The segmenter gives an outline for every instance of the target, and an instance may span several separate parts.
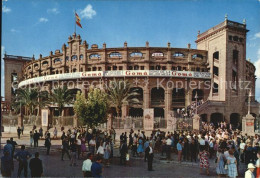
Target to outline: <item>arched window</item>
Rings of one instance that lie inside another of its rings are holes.
[[[74,54],[71,58],[71,61],[73,61],[77,60],[77,56],[75,55]]]
[[[181,71],[182,70],[181,66],[177,66],[177,71]]]
[[[176,67],[174,66],[172,66],[171,70],[175,71],[176,69]]]
[[[156,70],[160,70],[161,68],[160,64],[159,66],[158,64],[156,67]]]
[[[113,70],[117,70],[117,66],[113,66]]]
[[[132,52],[130,55],[130,57],[142,57],[144,55],[140,52]]]
[[[238,41],[238,36],[233,36],[233,41]]]
[[[62,59],[59,58],[55,58],[57,59],[54,59],[54,63],[61,63]]]
[[[203,56],[200,54],[194,54],[192,57],[192,59],[198,58],[203,59]]]
[[[96,58],[100,58],[100,55],[98,54],[92,54],[88,57],[91,59]]]
[[[29,65],[28,70],[31,70],[31,66],[30,67]]]
[[[35,63],[34,68],[38,68],[38,64],[36,64]]]
[[[79,59],[82,60],[83,60],[83,54],[81,54]]]
[[[175,57],[184,57],[184,54],[180,52],[176,52],[172,55]]]
[[[219,87],[217,83],[214,83],[213,86],[213,93],[218,93],[218,91]]]
[[[43,68],[44,67],[48,65],[48,61],[44,61],[42,64]]]
[[[139,70],[139,66],[137,65],[135,65],[134,68],[134,70]]]
[[[76,72],[78,70],[75,68],[74,67],[73,72]]]
[[[122,57],[121,53],[117,52],[113,52],[109,54],[109,57],[113,57],[111,58],[116,57],[117,57],[121,58]]]
[[[69,61],[69,57],[67,55],[65,58],[66,61]]]
[[[152,53],[152,57],[163,57],[165,55],[161,52],[154,52],[156,53]]]
[[[213,59],[217,59],[218,61],[219,57],[219,52],[218,51],[214,53],[213,54]]]

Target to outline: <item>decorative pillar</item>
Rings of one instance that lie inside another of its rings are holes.
[[[192,89],[191,91],[190,87],[186,87],[185,92],[185,108],[187,108],[187,106],[191,105],[192,97]],[[189,86],[189,81],[188,84]]]
[[[78,127],[78,119],[76,113],[73,118],[73,127]]]
[[[243,135],[246,134],[249,136],[254,136],[255,134],[254,125],[255,119],[251,114],[247,114],[244,118],[243,116],[242,123],[242,131]]]
[[[145,87],[143,91],[143,108],[146,109],[150,108],[150,104],[151,100],[150,95],[150,91],[149,87]]]
[[[167,88],[165,91],[165,112],[164,114],[165,120],[168,120],[168,115],[171,110],[172,104],[172,90]]]
[[[123,104],[122,109],[122,119],[125,119],[129,114],[129,105]]]
[[[200,129],[200,124],[199,126],[200,122],[200,116],[196,114],[193,116],[193,131],[196,131],[198,133]]]

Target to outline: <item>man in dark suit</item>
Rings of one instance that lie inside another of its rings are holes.
[[[147,155],[148,161],[148,171],[154,171],[152,168],[153,156],[154,158],[153,152],[152,143],[150,142],[148,147],[146,148],[145,153]]]
[[[39,158],[39,152],[36,152],[35,154],[35,158],[31,159],[29,165],[31,172],[31,177],[41,177],[43,173],[42,159],[41,161]]]
[[[126,157],[127,149],[126,140],[123,140],[123,142],[121,146],[120,147],[120,156],[121,154],[120,159],[120,163],[122,166],[122,164],[126,165]]]
[[[38,141],[40,137],[40,135],[37,131],[36,129],[35,132],[33,136],[34,142],[34,147],[38,147]]]

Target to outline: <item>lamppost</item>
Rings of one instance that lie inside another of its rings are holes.
[[[196,103],[196,109],[195,113],[197,116],[197,98],[198,100],[197,90],[195,95]]]
[[[250,107],[252,92],[251,94],[251,89],[249,90],[248,103],[248,115],[250,115]]]

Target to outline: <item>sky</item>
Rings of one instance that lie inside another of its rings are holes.
[[[6,54],[31,57],[34,55],[37,60],[40,54],[44,56],[48,56],[50,51],[54,51],[61,48],[64,43],[67,43],[69,35],[73,34],[75,30],[75,21],[74,10],[80,16],[83,29],[77,28],[76,31],[89,45],[97,44],[100,48],[105,41],[107,48],[112,47],[123,47],[125,40],[132,47],[137,46],[141,47],[145,46],[145,42],[149,41],[150,46],[159,47],[166,47],[168,42],[171,42],[171,47],[186,48],[189,42],[192,48],[196,48],[195,42],[198,31],[202,32],[224,21],[225,14],[229,15],[227,19],[242,23],[246,18],[247,29],[251,30],[247,34],[247,50],[246,59],[250,58],[256,67],[256,75],[258,79],[260,77],[260,0],[169,0],[165,1],[149,0],[115,0],[111,1],[99,0],[92,1],[88,0],[2,0],[2,41],[1,48],[2,54],[6,52]],[[4,71],[3,60],[1,60],[1,95],[4,96]],[[256,82],[256,97],[260,102],[260,78]]]

